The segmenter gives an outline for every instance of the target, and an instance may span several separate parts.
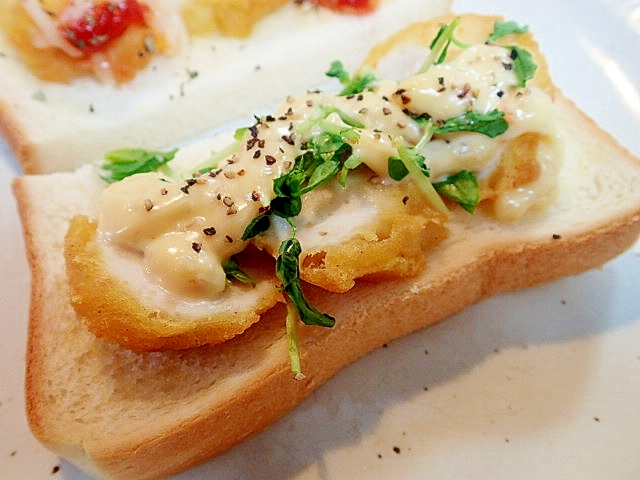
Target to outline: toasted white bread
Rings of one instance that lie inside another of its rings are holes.
[[[424,20],[449,11],[450,0],[431,0],[427,2],[415,2],[411,0],[382,0],[375,13],[354,17],[322,9],[302,7],[291,2],[261,20],[250,37],[243,39],[224,37],[217,34],[192,38],[188,46],[172,57],[155,57],[151,64],[133,80],[121,86],[104,85],[91,78],[76,80],[67,85],[41,81],[27,70],[16,50],[0,31],[0,130],[25,173],[43,173],[72,170],[113,148],[132,146],[154,149],[172,146],[238,117],[250,118],[257,110],[271,106],[288,94],[319,86],[325,81],[324,73],[333,60],[339,59],[352,70],[359,63],[370,46],[412,21]]]
[[[501,223],[481,213],[470,215],[460,210],[452,211],[449,237],[429,253],[429,267],[413,279],[379,282],[361,281],[347,294],[330,294],[314,288],[307,292],[312,303],[337,318],[335,328],[299,327],[299,343],[305,380],[297,380],[291,375],[282,309],[272,310],[242,335],[215,347],[138,354],[89,334],[70,306],[63,254],[64,236],[72,216],[94,214],[100,182],[91,166],[77,172],[17,178],[14,187],[23,223],[33,280],[27,371],[27,408],[32,431],[44,444],[94,477],[103,478],[152,479],[178,472],[226,449],[269,424],[294,407],[340,369],[378,346],[439,321],[471,304],[496,293],[527,287],[600,266],[632,245],[640,233],[640,162],[558,91],[555,106],[565,143],[557,201],[543,214],[509,224]]]

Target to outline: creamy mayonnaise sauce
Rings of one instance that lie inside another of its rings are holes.
[[[103,191],[98,233],[105,246],[140,255],[147,271],[165,289],[189,296],[214,296],[224,290],[226,283],[222,263],[247,246],[241,237],[248,224],[267,208],[274,195],[273,181],[290,170],[306,141],[329,124],[341,129],[347,126],[337,113],[325,114],[328,108],[339,110],[350,123],[358,125],[359,139],[353,142],[353,152],[384,182],[389,182],[388,158],[398,154],[395,145],[399,140],[407,146],[414,146],[422,136],[422,128],[410,115],[426,114],[435,122],[461,115],[470,110],[483,113],[496,109],[503,110],[510,129],[495,140],[476,133],[457,133],[438,136],[430,141],[422,151],[434,180],[466,169],[483,174],[494,167],[505,142],[525,132],[533,131],[545,135],[544,151],[539,152],[542,176],[524,188],[506,193],[496,201],[496,214],[499,219],[512,220],[522,215],[540,199],[548,197],[553,189],[559,155],[557,135],[553,120],[551,101],[546,94],[534,88],[518,88],[508,50],[497,46],[480,45],[470,47],[453,59],[400,82],[381,81],[374,90],[350,96],[338,96],[316,91],[290,98],[271,116],[263,118],[247,131],[235,152],[211,172],[178,183],[165,181],[160,173],[137,174],[110,186]],[[346,207],[337,209],[340,236],[344,237],[359,221],[343,222],[351,210],[362,203],[352,199]],[[303,228],[314,229],[307,213],[298,238],[304,238]],[[373,212],[363,215],[352,210],[354,219],[376,218]],[[325,224],[332,220],[323,211],[323,235],[332,230]],[[325,118],[322,128],[314,119]]]

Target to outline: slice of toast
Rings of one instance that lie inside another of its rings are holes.
[[[450,0],[433,0],[417,3],[411,0],[383,0],[373,14],[354,17],[322,9],[304,8],[291,2],[259,22],[251,36],[245,40],[214,35],[193,38],[185,50],[172,57],[158,57],[132,81],[120,86],[103,85],[89,78],[62,84],[41,81],[28,72],[17,53],[0,30],[0,130],[25,173],[43,173],[74,170],[79,165],[92,161],[106,151],[126,145],[154,149],[175,145],[238,117],[249,117],[258,110],[270,107],[288,94],[319,86],[324,82],[324,74],[333,60],[340,59],[350,68],[354,68],[372,44],[381,40],[411,21],[423,20],[449,12]]]
[[[346,365],[383,344],[438,321],[490,295],[538,284],[598,267],[633,245],[640,233],[640,162],[580,111],[569,99],[557,92],[555,106],[565,141],[565,155],[561,168],[558,200],[545,214],[511,224],[501,223],[481,214],[471,215],[455,209],[449,224],[451,235],[430,253],[428,269],[413,279],[381,282],[360,281],[348,294],[330,294],[314,288],[307,291],[312,304],[336,317],[335,328],[300,327],[298,333],[305,380],[297,380],[291,375],[282,309],[272,310],[247,332],[224,344],[179,352],[173,351],[137,354],[92,336],[70,308],[62,248],[69,220],[75,215],[95,212],[95,192],[101,185],[91,166],[77,172],[19,178],[13,184],[23,222],[33,281],[26,384],[29,420],[34,434],[48,447],[95,477],[153,479],[177,472],[225,450],[278,419]]]

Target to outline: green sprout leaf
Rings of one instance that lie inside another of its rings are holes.
[[[299,257],[301,253],[301,246],[297,239],[293,238],[289,238],[280,244],[279,255],[276,261],[276,275],[282,283],[284,292],[292,303],[294,304],[300,316],[301,321],[308,325],[316,325],[326,327],[333,327],[335,323],[335,318],[327,314],[320,312],[310,305],[304,294],[300,278],[299,263]]]
[[[458,16],[448,25],[444,25],[441,27],[430,45],[430,52],[426,59],[417,73],[425,73],[433,64],[440,64],[445,61],[450,45],[453,43],[463,48],[467,48],[470,46],[462,42],[455,38],[454,33],[461,20]]]
[[[223,269],[229,281],[237,281],[244,284],[254,287],[256,283],[248,274],[241,269],[236,261],[232,258],[223,263]]]
[[[241,238],[244,241],[249,240],[266,231],[270,228],[271,223],[270,216],[270,210],[254,218],[245,229]]]
[[[343,96],[361,93],[378,81],[374,71],[370,69],[364,69],[352,77],[346,70],[340,61],[333,61],[330,68],[325,74],[329,77],[337,78],[343,86],[343,88],[339,95]]]
[[[443,181],[434,183],[434,186],[437,192],[454,201],[460,205],[469,213],[473,213],[480,200],[479,185],[475,174],[469,171],[463,170],[454,175],[450,176]]]
[[[404,163],[399,157],[389,157],[388,162],[388,172],[390,177],[394,180],[399,181],[406,177],[409,173],[409,172]]]
[[[460,116],[448,119],[445,121],[432,127],[433,134],[439,134],[459,132],[473,132],[482,134],[492,138],[500,135],[508,129],[508,124],[504,119],[504,112],[498,110],[494,110],[487,113],[480,113],[472,111],[466,112]]]
[[[429,178],[429,171],[424,165],[424,157],[419,153],[432,136],[431,131],[427,129],[421,140],[412,148],[405,146],[401,139],[395,139],[394,144],[398,153],[398,157],[392,157],[389,161],[389,173],[395,175],[401,179],[408,175],[419,187],[431,205],[443,214],[448,215],[448,210],[442,199],[434,188]],[[399,161],[403,165],[404,170],[398,165]],[[407,173],[402,175],[405,169]]]
[[[511,21],[502,22],[497,20],[494,24],[494,29],[493,31],[486,40],[486,43],[494,42],[503,37],[510,34],[523,34],[528,32],[528,26],[520,26],[517,22]]]
[[[510,56],[514,62],[514,72],[518,81],[517,86],[521,87],[525,87],[527,81],[533,78],[537,69],[537,66],[534,61],[531,53],[525,49],[517,46],[506,47],[510,50]]]
[[[177,148],[169,151],[154,151],[137,148],[122,148],[106,152],[104,159],[105,161],[100,168],[107,173],[102,178],[109,183],[113,183],[135,174],[156,171],[164,168],[166,174],[167,173],[173,176],[173,172],[166,166],[175,156],[178,150]]]

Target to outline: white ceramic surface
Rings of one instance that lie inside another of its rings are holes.
[[[395,342],[344,370],[300,407],[263,432],[216,459],[174,478],[181,480],[208,478],[233,479],[447,479],[640,479],[640,245],[599,270],[537,288],[492,298],[434,327]],[[457,12],[499,13],[530,26],[547,54],[554,79],[567,95],[633,152],[640,155],[640,0],[523,1],[460,0],[454,5]],[[24,415],[23,382],[29,288],[29,278],[17,213],[9,185],[19,168],[0,142],[0,480],[84,479],[88,478],[40,446],[30,434]]]

